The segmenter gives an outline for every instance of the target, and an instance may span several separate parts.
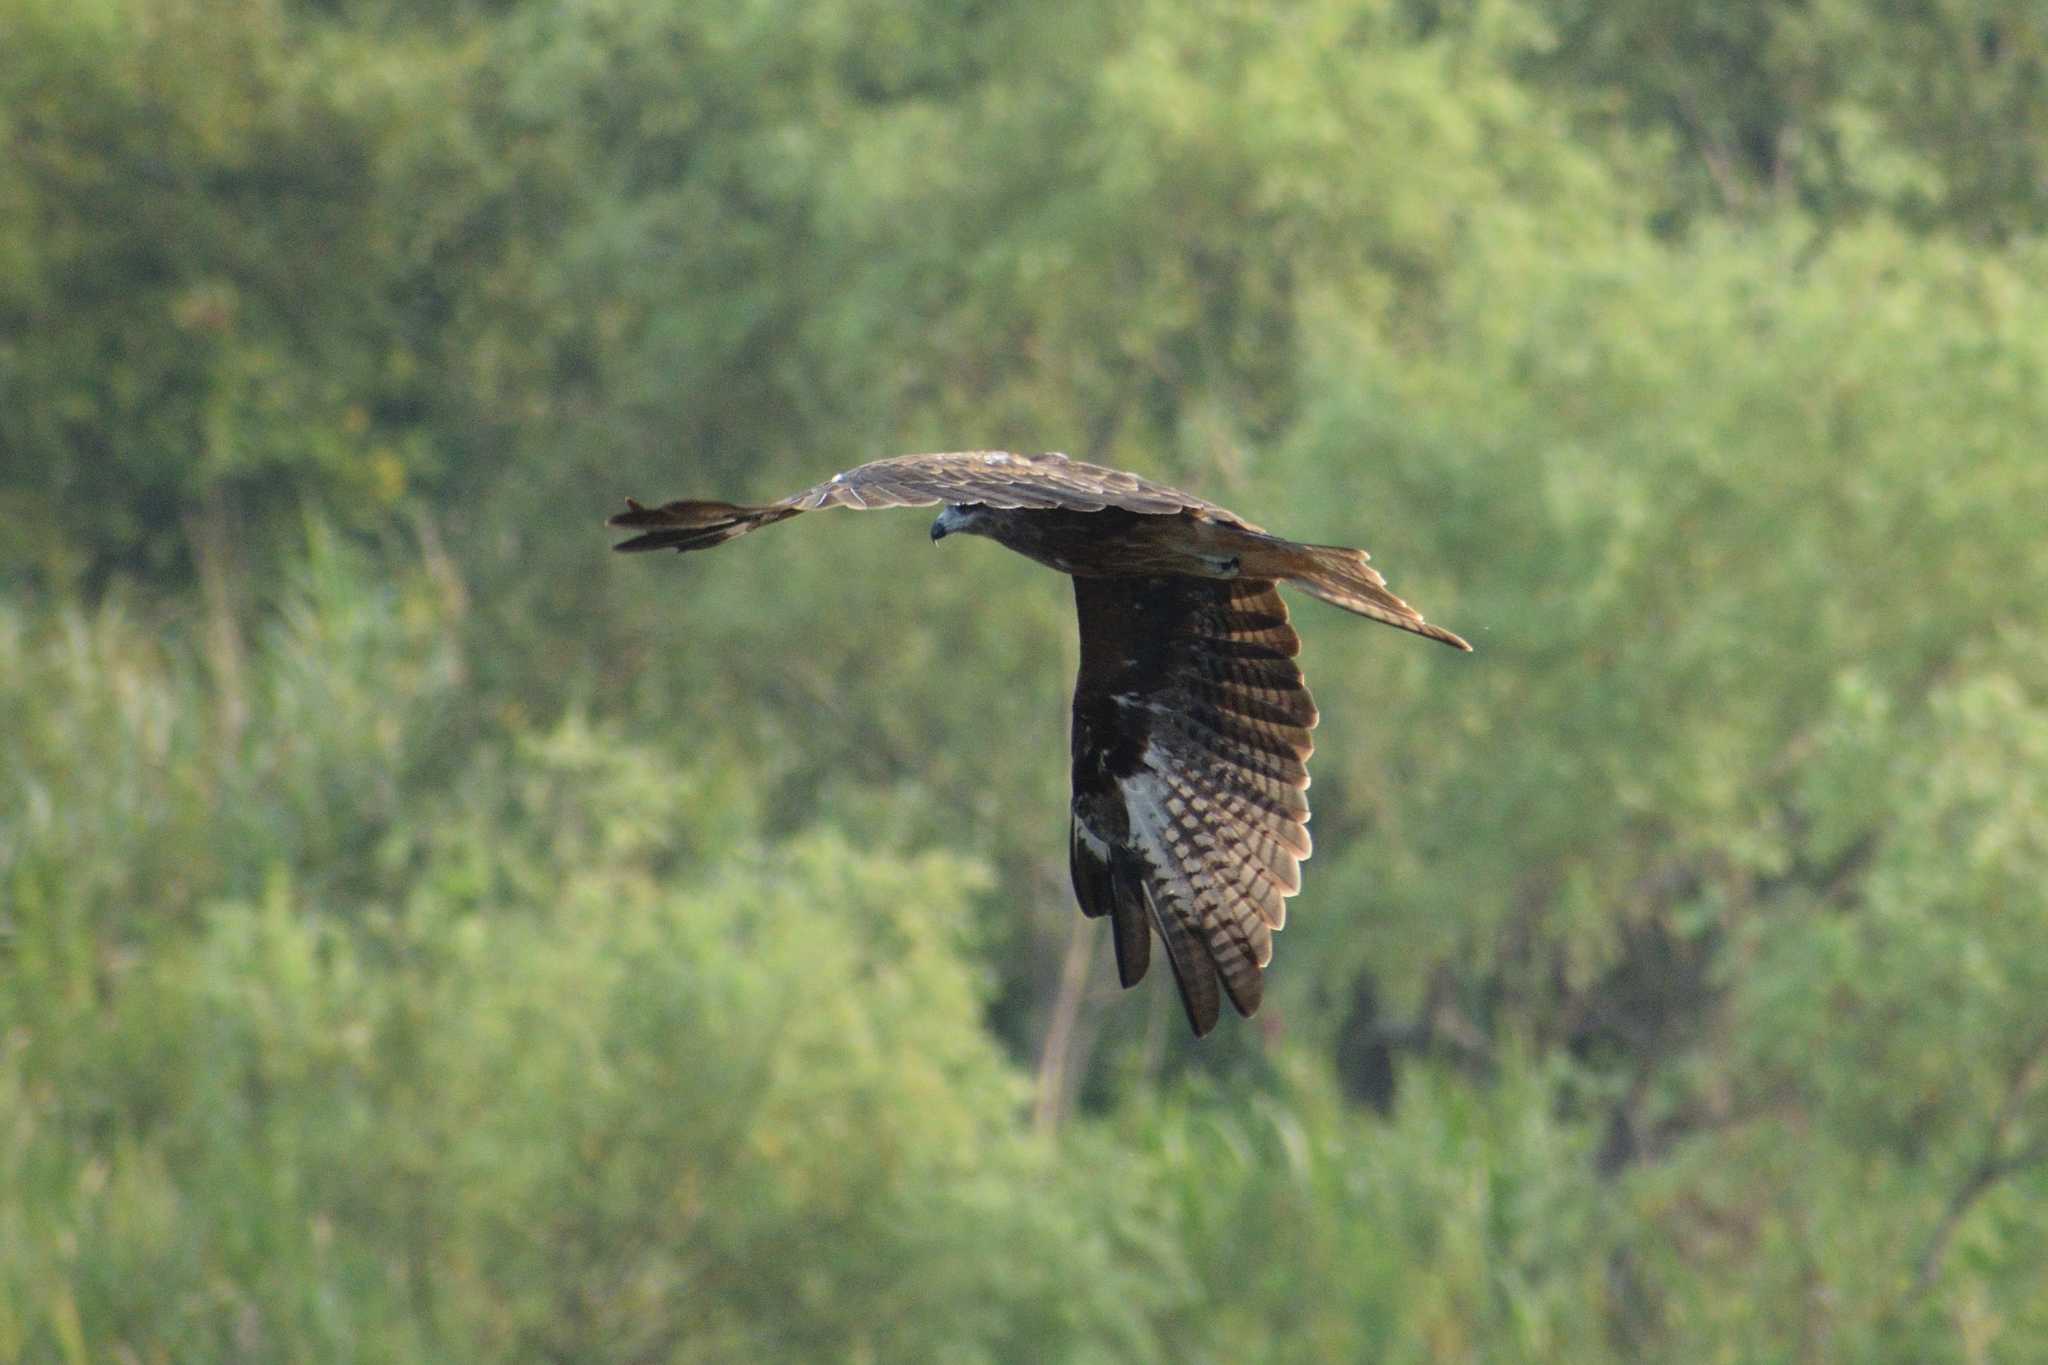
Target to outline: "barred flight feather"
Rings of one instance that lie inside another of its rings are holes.
[[[1199,1034],[1214,1024],[1187,986],[1203,980],[1202,960],[1238,1012],[1252,1014],[1263,997],[1262,970],[1272,958],[1272,931],[1285,922],[1284,901],[1299,887],[1298,860],[1309,852],[1306,759],[1317,713],[1293,659],[1300,646],[1272,582],[1162,577],[1074,580],[1082,635],[1082,661],[1074,708],[1074,821],[1114,857],[1126,850],[1145,871],[1148,907],[1175,968],[1192,1025]],[[1230,647],[1244,643],[1239,632],[1256,632],[1265,652],[1252,683]]]

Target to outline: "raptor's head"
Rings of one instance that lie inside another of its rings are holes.
[[[946,505],[933,522],[930,531],[931,541],[936,542],[953,533],[986,534],[985,524],[988,509],[980,504]]]

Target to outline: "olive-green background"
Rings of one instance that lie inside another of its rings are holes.
[[[854,0],[0,0],[0,1361],[2029,1361],[2048,1357],[2048,13],[2032,0],[1198,0],[1020,5]],[[929,546],[920,513],[820,516],[690,559],[614,557],[600,522],[625,497],[774,497],[885,453],[983,446],[1060,450],[1177,483],[1297,538],[1367,545],[1397,590],[1477,645],[1470,657],[1299,602],[1318,730],[1316,842],[1258,1017],[1192,1043],[1161,971],[1126,995],[1065,886],[1065,703],[1075,647],[1066,585],[981,541]]]

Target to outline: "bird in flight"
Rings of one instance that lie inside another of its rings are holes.
[[[929,532],[934,542],[956,533],[984,536],[1074,579],[1081,654],[1071,726],[1072,792],[1069,849],[1073,888],[1084,915],[1109,918],[1121,984],[1128,989],[1146,975],[1156,930],[1196,1037],[1215,1027],[1223,995],[1247,1018],[1261,1004],[1264,970],[1311,846],[1305,790],[1317,711],[1294,660],[1301,646],[1276,587],[1283,582],[1356,614],[1469,651],[1464,639],[1432,624],[1388,590],[1362,550],[1300,543],[1273,536],[1219,506],[1129,473],[1047,454],[978,451],[903,456],[864,464],[777,502],[755,506],[689,499],[650,508],[632,500],[608,525],[638,532],[615,549],[700,551],[814,509],[943,506]]]

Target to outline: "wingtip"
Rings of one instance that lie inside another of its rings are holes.
[[[640,529],[649,523],[648,508],[629,496],[626,500],[626,511],[614,514],[606,519],[605,525],[609,529]],[[611,545],[613,552],[636,553],[663,547],[663,542],[656,534],[649,532]]]
[[[608,517],[605,524],[612,528],[623,528],[640,524],[639,520],[648,510],[645,506],[629,496],[626,500],[626,511]]]
[[[1462,637],[1446,628],[1427,622],[1418,614],[1412,614],[1411,619],[1392,623],[1402,628],[1436,641],[1463,652],[1473,652],[1473,646]]]

